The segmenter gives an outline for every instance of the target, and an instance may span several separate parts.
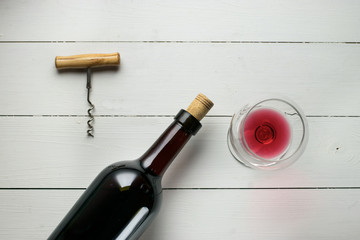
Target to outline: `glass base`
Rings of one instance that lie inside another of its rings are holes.
[[[292,162],[274,161],[270,161],[255,163],[250,163],[247,161],[245,156],[241,156],[241,154],[238,150],[238,152],[233,148],[232,143],[230,137],[230,128],[228,131],[227,138],[227,142],[228,148],[232,156],[240,163],[246,167],[254,169],[270,170],[274,170],[286,167],[292,164]]]

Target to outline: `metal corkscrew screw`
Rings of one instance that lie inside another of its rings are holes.
[[[87,121],[88,129],[87,131],[88,135],[89,136],[94,137],[93,132],[93,127],[92,123],[94,120],[94,116],[92,115],[92,111],[93,111],[95,107],[93,103],[92,103],[90,99],[91,83],[91,68],[88,68],[87,71],[87,100],[90,106],[90,107],[87,112],[88,112],[89,120]]]
[[[91,102],[90,98],[90,94],[92,86],[91,81],[91,72],[92,74],[91,68],[95,67],[118,66],[120,63],[120,57],[119,53],[113,53],[111,54],[86,54],[70,56],[57,56],[55,60],[55,64],[57,69],[78,69],[87,68],[87,82],[86,86],[87,90],[87,101],[90,107],[87,112],[90,119],[87,122],[88,128],[87,133],[89,137],[94,137],[94,126],[93,128],[94,117],[93,112],[96,106]]]

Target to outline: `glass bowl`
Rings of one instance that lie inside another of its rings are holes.
[[[300,108],[290,100],[277,98],[267,98],[262,100],[247,104],[233,115],[228,132],[228,138],[227,140],[229,149],[233,156],[240,162],[246,166],[256,169],[264,169],[273,170],[286,167],[295,162],[303,153],[307,144],[308,138],[308,125],[305,116]]]

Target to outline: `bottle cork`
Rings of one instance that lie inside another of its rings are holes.
[[[187,109],[187,111],[199,121],[201,121],[203,118],[213,106],[214,105],[213,102],[204,95],[200,93],[193,101],[189,106]]]

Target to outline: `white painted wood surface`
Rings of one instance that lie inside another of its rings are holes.
[[[360,190],[335,189],[329,190],[317,190],[313,189],[305,190],[298,189],[258,190],[236,190],[226,189],[224,190],[164,190],[164,201],[159,214],[151,226],[140,239],[172,239],[176,240],[191,239],[278,239],[282,240],[293,239],[358,239],[359,230]],[[9,240],[26,239],[44,239],[49,235],[54,225],[58,224],[62,217],[79,197],[83,190],[9,190],[0,192],[0,200],[1,214],[8,218],[0,217],[1,230],[0,238]]]
[[[203,121],[203,127],[174,162],[164,177],[164,201],[161,212],[147,232],[142,236],[141,240],[196,239],[357,239],[360,233],[360,98],[358,92],[360,88],[360,2],[353,0],[288,1],[284,0],[165,1],[161,0],[139,1],[36,1],[0,1],[0,239],[45,239],[100,170],[114,161],[133,159],[141,155],[168,125],[180,108],[185,108],[198,92],[203,92],[215,102],[215,107]],[[259,97],[273,93],[289,96],[303,108],[308,117],[310,132],[309,144],[302,158],[288,169],[272,172],[255,171],[244,167],[231,157],[226,144],[227,129],[233,112],[254,97]],[[96,106],[95,139],[86,138],[86,73],[82,71],[57,72],[54,65],[54,56],[97,52],[120,52],[122,62],[119,69],[94,71],[92,98]]]
[[[292,41],[300,42],[307,41],[328,41],[355,42],[359,40],[360,30],[358,26],[360,20],[359,13],[360,3],[356,0],[316,0],[291,1],[283,0],[255,0],[251,1],[241,0],[235,0],[219,1],[215,0],[195,2],[190,0],[176,1],[178,0],[162,1],[157,0],[141,1],[137,0],[113,1],[51,1],[36,0],[15,2],[9,1],[0,1],[0,15],[2,19],[1,40],[8,41],[142,41]]]
[[[96,119],[95,125],[96,137],[89,140],[85,134],[87,117],[0,117],[0,131],[2,135],[0,142],[1,157],[7,161],[0,169],[0,188],[10,187],[15,188],[86,188],[92,180],[104,167],[121,160],[132,160],[140,157],[172,121],[172,117],[100,117]],[[360,136],[360,123],[358,118],[342,118],[314,117],[308,118],[311,133],[307,149],[300,161],[296,162],[292,167],[274,172],[253,171],[244,167],[233,159],[227,147],[226,138],[230,117],[209,117],[202,121],[203,127],[179,155],[170,167],[164,177],[163,185],[167,188],[247,188],[284,187],[288,188],[319,187],[358,187],[360,183]],[[347,129],[354,129],[350,134]]]
[[[93,82],[92,98],[96,106],[95,114],[118,115],[173,115],[180,107],[185,107],[200,90],[204,92],[218,104],[209,114],[214,115],[229,115],[252,98],[272,93],[279,93],[290,97],[305,109],[306,115],[360,115],[360,100],[357,96],[360,77],[360,49],[358,44],[275,44],[251,43],[245,44],[183,43],[34,43],[2,43],[0,47],[1,56],[0,60],[1,76],[0,89],[0,100],[3,104],[0,114],[29,115],[49,115],[86,114],[86,72],[57,72],[53,59],[58,55],[69,55],[87,52],[110,52],[119,51],[122,61],[119,70],[95,71],[92,76]],[[167,104],[170,100],[174,104]]]

